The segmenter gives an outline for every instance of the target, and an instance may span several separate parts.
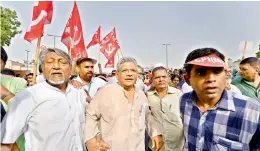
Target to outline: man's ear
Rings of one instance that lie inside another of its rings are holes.
[[[258,74],[259,76],[260,74],[260,65],[256,65],[256,71]]]
[[[79,73],[79,69],[80,70],[78,66],[76,66],[76,72]]]
[[[115,75],[115,76],[118,81],[119,75],[120,73],[117,71],[116,70]]]
[[[187,74],[185,74],[184,77],[185,80],[188,85],[190,86],[190,76]]]

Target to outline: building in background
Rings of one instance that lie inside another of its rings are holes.
[[[27,69],[27,65],[26,61],[15,61],[9,60],[6,62],[6,66],[4,67],[11,69],[15,72],[17,76],[22,77],[27,74],[31,72],[33,72],[33,68],[34,66],[33,61],[28,63],[28,71]]]

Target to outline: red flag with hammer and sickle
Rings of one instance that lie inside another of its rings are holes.
[[[106,35],[100,43],[100,50],[105,56],[108,60],[111,60],[113,58],[120,47],[117,40],[116,36],[116,32],[115,27],[110,33]]]

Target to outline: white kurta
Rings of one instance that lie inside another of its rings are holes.
[[[1,143],[6,144],[14,143],[20,135],[24,134],[25,140],[25,150],[28,151],[84,151],[85,147],[83,139],[83,131],[85,123],[85,117],[86,95],[82,89],[78,90],[69,85],[65,93],[45,82],[43,82],[26,89],[16,95],[11,103],[10,103],[8,112],[3,121],[1,131]]]

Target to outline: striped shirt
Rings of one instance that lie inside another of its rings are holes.
[[[180,108],[183,119],[184,129],[185,143],[184,150],[195,151],[207,151],[211,150],[216,151],[225,151],[229,150],[236,151],[244,151],[260,149],[260,103],[253,99],[242,95],[236,94],[226,90],[225,89],[220,100],[215,107],[209,109],[203,113],[201,112],[196,104],[194,97],[195,93],[193,92],[186,93],[182,96],[181,101]]]

